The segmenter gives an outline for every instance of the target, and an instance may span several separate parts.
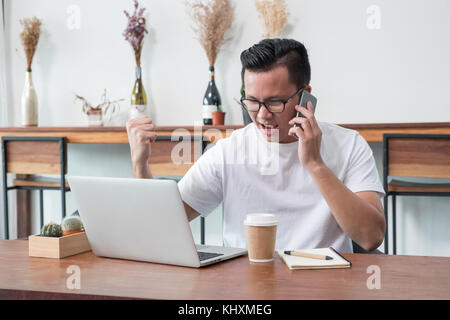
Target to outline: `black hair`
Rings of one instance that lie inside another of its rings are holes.
[[[256,72],[267,72],[281,65],[287,66],[290,82],[302,88],[309,84],[311,76],[311,70],[307,50],[303,44],[293,39],[264,39],[241,53],[240,57],[242,65],[241,78],[243,84],[245,70]]]

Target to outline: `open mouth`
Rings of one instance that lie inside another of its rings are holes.
[[[274,125],[268,124],[263,124],[259,122],[258,123],[259,127],[263,132],[266,136],[271,137],[277,130],[278,132],[278,125],[272,124]]]

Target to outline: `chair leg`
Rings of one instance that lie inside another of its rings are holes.
[[[4,191],[3,195],[4,199],[4,236],[6,240],[9,240],[9,223],[8,204],[8,193],[7,187],[6,183],[3,187]]]
[[[44,224],[44,215],[43,200],[44,202],[43,195],[43,189],[41,189],[39,190],[40,204],[40,224],[41,230]]]
[[[65,191],[63,188],[61,191],[61,196],[62,212],[62,219],[64,219],[66,215],[66,202]]]
[[[4,237],[7,241],[9,238],[9,227],[8,200],[8,183],[6,167],[6,143],[3,137],[1,139],[1,147],[2,169],[2,175],[3,189],[4,221]]]
[[[384,212],[386,224],[386,229],[384,243],[384,252],[385,254],[389,254],[388,236],[389,232],[388,223],[388,195],[386,194],[384,198]]]
[[[396,228],[396,195],[393,195],[392,198],[392,210],[393,214],[392,217],[393,227],[392,225],[393,231],[393,254],[396,255],[397,253],[397,249]]]

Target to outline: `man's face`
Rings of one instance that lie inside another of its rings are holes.
[[[247,99],[252,99],[264,102],[269,102],[275,100],[286,100],[292,96],[299,88],[294,84],[289,81],[289,76],[287,68],[281,65],[267,72],[253,72],[245,69],[244,77],[245,93]],[[297,95],[290,100],[285,106],[284,112],[278,113],[271,113],[262,105],[258,112],[249,112],[249,114],[255,124],[261,131],[268,141],[278,141],[281,143],[287,143],[297,141],[295,137],[289,136],[288,132],[291,127],[288,122],[296,115],[295,105],[299,103],[299,96]]]

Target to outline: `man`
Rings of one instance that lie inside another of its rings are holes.
[[[244,222],[247,213],[273,213],[279,218],[276,247],[280,249],[296,249],[332,246],[340,252],[352,252],[351,239],[368,251],[376,249],[383,240],[385,232],[385,221],[380,199],[384,192],[380,183],[372,152],[365,140],[355,131],[342,128],[332,124],[317,122],[310,103],[304,108],[297,105],[303,90],[311,92],[309,59],[305,47],[295,40],[281,39],[266,39],[241,53],[242,72],[245,94],[242,104],[248,110],[253,122],[243,129],[235,130],[229,138],[219,140],[215,146],[205,152],[178,184],[189,221],[200,215],[206,216],[223,201],[224,219],[223,237],[225,246],[246,247]],[[148,117],[141,117],[127,122],[127,129],[130,143],[134,178],[152,178],[147,162],[155,135],[153,122]],[[240,153],[241,161],[236,161],[236,151]],[[298,110],[304,117],[296,117]],[[271,172],[267,167],[276,167]]]

